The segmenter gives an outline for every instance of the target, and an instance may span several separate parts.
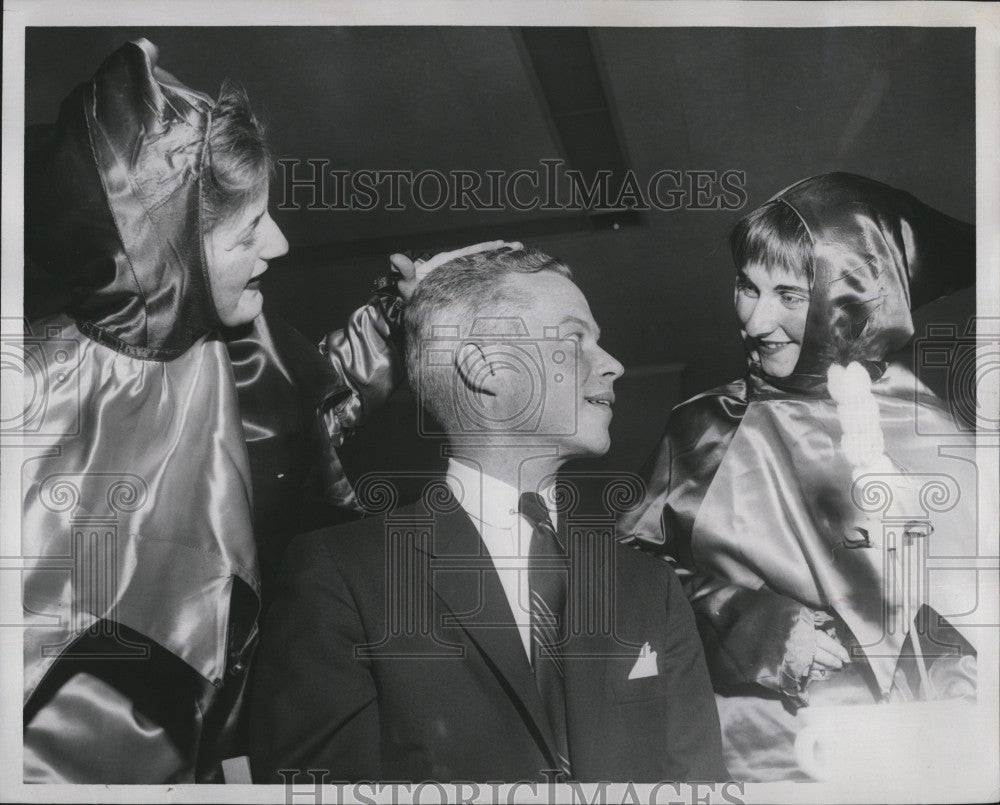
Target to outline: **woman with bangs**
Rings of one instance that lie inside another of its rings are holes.
[[[975,698],[976,654],[969,642],[945,619],[957,613],[955,580],[932,589],[910,586],[907,575],[918,554],[975,556],[976,473],[969,461],[939,453],[939,445],[971,444],[970,435],[959,433],[944,404],[904,366],[889,359],[914,336],[911,310],[974,282],[974,228],[926,206],[911,195],[860,176],[840,173],[813,177],[791,186],[741,220],[730,235],[736,271],[735,304],[748,359],[746,377],[692,398],[673,409],[662,442],[643,470],[648,489],[643,503],[618,524],[622,538],[668,559],[678,571],[696,614],[717,695],[728,767],[735,780],[760,781],[813,778],[796,743],[807,713],[832,706]],[[919,483],[951,478],[946,504],[929,507]],[[893,502],[879,511],[872,504],[872,482],[881,483]]]

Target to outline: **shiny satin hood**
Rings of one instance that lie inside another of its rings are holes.
[[[884,360],[889,354],[904,346],[914,333],[911,311],[934,299],[971,285],[975,279],[975,227],[928,207],[912,195],[864,177],[845,173],[831,173],[803,180],[773,197],[790,207],[803,223],[814,245],[814,269],[808,314],[801,352],[793,376],[768,380],[778,387],[795,392],[825,386],[826,370],[832,362],[845,363],[855,360],[867,362],[873,375],[881,373],[870,364]]]
[[[56,125],[30,131],[26,143],[25,178],[25,256],[70,291],[70,311],[84,334],[118,351],[142,359],[169,360],[181,354],[217,324],[207,278],[199,217],[202,168],[212,100],[188,88],[157,66],[157,48],[144,39],[122,46],[101,65],[94,77],[78,86],[62,103]]]

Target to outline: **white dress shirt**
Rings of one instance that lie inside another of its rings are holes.
[[[530,664],[531,658],[530,609],[528,579],[528,565],[530,542],[534,527],[518,512],[520,492],[512,486],[458,460],[450,458],[445,481],[479,532],[498,575],[519,632],[524,649]],[[552,503],[552,486],[540,492],[554,526],[558,528],[557,513]]]

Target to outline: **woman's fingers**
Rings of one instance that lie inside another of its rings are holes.
[[[405,255],[397,253],[389,256],[390,263],[395,271],[401,275],[396,284],[398,292],[404,301],[408,301],[414,292],[419,281],[417,274],[417,264]]]
[[[389,260],[393,268],[402,276],[404,280],[408,280],[415,279],[416,273],[416,264],[404,254],[397,253],[390,255]]]
[[[813,660],[813,665],[830,670],[837,670],[850,661],[849,653],[839,642],[821,630],[816,630],[816,648]]]
[[[401,277],[397,283],[397,287],[404,300],[409,300],[420,281],[436,268],[454,259],[482,252],[505,248],[516,251],[524,248],[521,242],[509,242],[501,240],[495,240],[471,245],[455,250],[439,253],[426,260],[412,260],[404,254],[398,253],[390,255],[389,260],[393,268]]]
[[[472,245],[448,252],[443,252],[435,255],[425,262],[418,263],[416,275],[418,282],[435,268],[454,259],[486,251],[490,251],[506,247],[512,250],[520,250],[524,246],[519,242],[508,242],[501,240],[495,240]]]
[[[817,645],[837,657],[842,663],[850,663],[850,655],[846,647],[841,644],[838,640],[822,630],[817,630]]]
[[[829,670],[838,670],[843,667],[843,662],[832,654],[818,647],[813,659],[813,667]]]

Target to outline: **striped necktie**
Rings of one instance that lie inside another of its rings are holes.
[[[565,553],[550,520],[548,511],[539,495],[534,493],[523,493],[520,498],[519,512],[531,523],[533,530],[529,550],[529,594],[530,600],[532,663],[537,686],[555,738],[560,769],[566,779],[572,774],[569,759],[566,720],[564,662],[561,647],[565,622],[568,566]]]

